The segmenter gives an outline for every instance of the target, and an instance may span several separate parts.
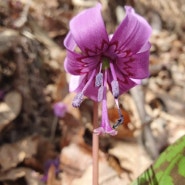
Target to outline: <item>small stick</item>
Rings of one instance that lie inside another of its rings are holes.
[[[131,90],[131,94],[136,104],[137,109],[141,120],[142,125],[146,125],[143,128],[142,133],[142,137],[143,143],[146,149],[154,160],[155,159],[158,157],[159,153],[158,149],[157,148],[156,142],[151,129],[150,124],[152,122],[152,118],[146,113],[145,106],[145,101],[144,94],[142,86],[137,86]]]
[[[53,122],[51,126],[51,131],[50,140],[53,141],[54,139],[57,126],[58,121],[58,117],[56,115],[53,120]]]
[[[92,149],[93,165],[93,173],[92,177],[93,175],[92,184],[94,185],[98,185],[99,173],[98,161],[99,145],[99,135],[98,135],[94,133],[93,134]],[[96,102],[94,102],[93,109],[93,130],[97,128],[98,126],[98,103]]]

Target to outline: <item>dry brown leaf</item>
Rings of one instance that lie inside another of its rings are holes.
[[[18,142],[11,144],[7,144],[3,145],[0,149],[0,160],[1,172],[5,171],[17,166],[17,164],[21,163],[26,158],[28,158],[36,154],[37,150],[38,138],[34,136],[30,137],[28,137]]]
[[[15,180],[19,178],[24,177],[26,174],[26,170],[28,169],[24,168],[16,168],[0,173],[0,181],[11,180]]]
[[[100,160],[99,163],[99,185],[115,185],[113,184],[120,185],[126,185],[126,182],[122,179],[118,177],[118,175],[114,169],[109,166],[106,160]],[[78,185],[87,184],[91,184],[92,180],[92,165],[90,165],[86,170],[82,177],[80,178],[75,179],[71,184],[72,185]]]
[[[18,41],[19,36],[19,32],[16,31],[12,29],[1,29],[0,32],[0,53],[4,53],[5,52],[11,47],[15,45]]]
[[[15,119],[19,114],[22,106],[22,98],[19,92],[15,91],[10,91],[12,92],[7,93],[4,99],[4,102],[0,103],[0,131],[9,123]]]
[[[20,178],[24,177],[26,180],[28,184],[29,185],[44,185],[44,183],[42,182],[39,174],[28,168],[21,167],[19,168],[14,168],[5,172],[1,173],[0,176],[0,181],[4,181],[9,180],[14,181]]]
[[[68,146],[64,148],[63,149],[61,153],[60,160],[61,164],[61,168],[63,172],[62,175],[62,185],[71,185],[72,181],[76,178],[80,178],[88,167],[89,166],[92,164],[92,160],[91,151],[88,150],[84,147],[78,144],[75,144],[73,143]]]
[[[61,161],[62,175],[61,180],[62,185],[76,185],[87,184],[91,184],[92,180],[92,151],[83,145],[80,145],[72,143],[72,144],[66,147],[62,150],[61,157]],[[106,159],[106,155],[100,152],[99,155],[99,185],[110,185],[115,184],[120,185],[124,185],[124,180],[119,178],[118,174],[109,164]]]
[[[87,167],[88,166],[92,164],[92,160],[91,151],[86,149],[86,148],[82,146],[77,144],[71,143],[70,145],[64,148],[63,149],[61,153],[60,159],[61,163],[61,167],[64,172],[75,177],[79,177],[83,174]]]
[[[123,169],[127,169],[126,170],[131,172],[128,178],[128,179],[132,178],[133,179],[135,178],[149,166],[152,162],[152,161],[149,156],[141,145],[137,145],[139,144],[135,142],[127,142],[119,141],[115,141],[113,142],[113,146],[109,151],[109,153],[119,159],[120,164]],[[139,156],[139,161],[138,159]]]

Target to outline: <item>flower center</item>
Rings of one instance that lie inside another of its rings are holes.
[[[110,62],[109,58],[108,58],[104,56],[103,55],[102,62],[102,68],[103,70],[107,70],[110,66],[110,63],[109,60]]]

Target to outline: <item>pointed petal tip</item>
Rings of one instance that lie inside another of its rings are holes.
[[[99,127],[95,129],[94,128],[93,133],[95,133],[97,135],[104,134],[105,132],[103,127]]]
[[[119,132],[113,129],[109,130],[105,130],[103,127],[99,127],[95,129],[94,130],[93,132],[98,135],[101,135],[108,134],[112,136],[118,135],[116,134]]]
[[[126,5],[125,8],[126,12],[135,12],[134,8],[133,8],[130,6]]]
[[[111,130],[107,132],[106,133],[113,136],[117,135],[118,131],[117,131],[113,129],[114,130]]]
[[[102,48],[102,43],[107,42],[109,41],[108,36],[102,16],[101,11],[101,7],[102,7],[100,3],[96,3],[98,4],[94,7],[89,8],[81,12],[74,17],[72,19],[69,24],[71,34],[78,47],[80,48],[83,53],[89,56],[93,56],[101,53],[103,49]]]

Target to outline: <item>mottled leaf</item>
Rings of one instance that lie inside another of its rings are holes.
[[[176,185],[185,184],[185,136],[183,136],[173,144],[166,149],[159,157],[153,165],[152,165],[142,174],[131,184],[134,185]]]

